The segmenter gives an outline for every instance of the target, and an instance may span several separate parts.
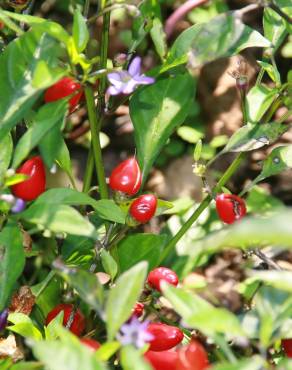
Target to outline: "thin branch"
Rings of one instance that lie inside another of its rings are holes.
[[[282,270],[280,266],[274,261],[265,254],[258,248],[254,248],[256,249],[253,249],[253,253],[261,260],[268,265],[271,269],[276,270]]]
[[[168,39],[172,34],[174,30],[176,23],[185,17],[187,13],[199,6],[208,2],[208,0],[188,0],[172,13],[168,19],[166,20],[165,27],[165,32]]]

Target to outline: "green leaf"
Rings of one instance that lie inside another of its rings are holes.
[[[51,168],[57,160],[64,149],[64,141],[63,136],[61,131],[62,121],[59,121],[59,125],[57,125],[45,135],[39,143],[38,147],[42,157],[44,161],[48,168]]]
[[[41,363],[35,362],[20,362],[12,366],[9,370],[41,370],[43,369],[43,365]],[[2,370],[2,368],[0,369]],[[5,370],[4,368],[3,370]]]
[[[25,259],[24,250],[22,242],[22,235],[16,223],[12,221],[9,221],[0,233],[0,312],[5,308],[11,295],[17,280],[21,274],[23,270],[25,263]]]
[[[130,317],[132,310],[142,291],[146,276],[148,266],[146,262],[141,262],[124,273],[117,279],[115,286],[111,288],[106,305],[106,317],[108,337],[109,340],[113,340],[121,325]]]
[[[20,214],[21,219],[36,225],[41,230],[49,230],[54,233],[66,233],[74,235],[81,235],[96,239],[97,235],[96,231],[93,225],[88,221],[75,209],[67,205],[50,203],[37,203],[35,202],[26,210]]]
[[[89,33],[85,19],[78,8],[77,7],[74,13],[73,30],[73,37],[76,48],[79,53],[80,53],[85,50],[86,47],[89,40]]]
[[[57,163],[63,171],[65,171],[70,179],[73,179],[72,166],[71,162],[70,153],[66,144],[64,140],[60,134],[61,139],[58,146],[57,151],[55,158],[55,159]]]
[[[292,273],[291,271],[277,270],[271,270],[267,271],[251,271],[250,273],[251,277],[246,280],[245,280],[244,284],[251,285],[249,284],[254,284],[255,281],[259,281],[265,283],[263,284],[268,285],[280,290],[286,291],[291,293],[292,291]]]
[[[211,368],[214,370],[261,370],[265,364],[265,361],[259,356],[253,356],[252,358],[248,359],[244,359],[239,361],[234,364],[226,363],[216,365]]]
[[[202,132],[201,131],[189,126],[181,126],[177,131],[178,136],[179,136],[185,141],[189,143],[195,144],[196,143],[201,139],[204,137],[204,133]]]
[[[33,205],[38,205],[51,203],[49,204],[60,204],[74,206],[85,205],[89,205],[94,208],[98,208],[98,201],[97,201],[86,194],[73,189],[67,188],[53,188],[48,190],[39,196]]]
[[[189,107],[194,93],[194,85],[192,77],[186,73],[184,74],[157,80],[156,83],[137,90],[132,97],[130,103],[130,113],[135,129],[135,140],[137,147],[139,161],[143,172],[143,179],[145,180],[150,170],[153,163],[161,150],[174,130],[183,123],[189,111]]]
[[[12,166],[13,168],[17,168],[22,161],[28,156],[31,150],[35,148],[42,139],[44,137],[49,134],[52,129],[57,126],[60,128],[64,121],[67,110],[67,102],[63,100],[59,100],[59,101],[47,104],[40,108],[37,114],[35,115],[33,124],[28,130],[21,138],[18,143],[15,150],[14,155]]]
[[[116,341],[112,341],[114,342],[107,342],[102,345],[98,350],[96,353],[97,358],[101,360],[102,361],[107,361],[118,351],[121,346],[120,342]]]
[[[11,42],[0,56],[0,115],[1,119],[0,128],[0,137],[4,138],[7,133],[21,120],[30,109],[43,90],[53,84],[63,76],[64,72],[54,67],[57,61],[57,57],[60,47],[56,41],[47,35],[35,30],[32,30],[27,32],[22,36]],[[47,66],[47,73],[39,80],[34,80],[39,64],[40,63]]]
[[[108,273],[113,281],[116,276],[118,271],[118,266],[115,260],[111,255],[109,252],[104,249],[103,248],[100,254],[102,264],[106,273]]]
[[[87,303],[91,307],[98,312],[101,313],[101,309],[104,298],[103,286],[99,282],[97,276],[88,272],[87,271],[75,268],[73,269],[65,267],[61,267],[55,266],[60,274],[64,280],[68,282],[70,286],[74,288],[78,293],[83,301]]]
[[[278,70],[273,65],[266,62],[260,61],[258,61],[258,63],[268,74],[272,81],[279,85],[281,84],[281,78]]]
[[[116,205],[113,200],[101,200],[97,201],[86,194],[73,189],[67,188],[53,188],[48,190],[44,193],[40,195],[34,203],[30,206],[29,210],[33,207],[42,206],[44,203],[44,207],[49,204],[52,208],[52,204],[61,205],[61,204],[73,206],[88,205],[92,206],[95,210],[97,214],[100,218],[115,222],[124,224],[126,215],[121,209],[121,208]]]
[[[42,335],[40,331],[38,329],[33,323],[31,319],[26,315],[22,313],[11,313],[8,318],[9,322],[13,323],[13,325],[8,327],[9,330],[14,332],[26,338],[30,338],[36,340],[40,340],[42,339]]]
[[[244,332],[240,325],[240,323],[235,315],[231,312],[222,308],[217,308],[213,306],[208,302],[199,296],[169,285],[165,283],[162,286],[163,295],[170,301],[174,308],[182,317],[185,323],[192,328],[198,329],[208,336],[214,336],[221,333],[233,336],[244,336]]]
[[[286,208],[282,208],[277,212],[264,218],[260,218],[257,216],[250,216],[245,218],[234,224],[209,234],[209,235],[185,247],[184,253],[192,258],[192,257],[196,252],[196,259],[198,253],[202,253],[206,255],[215,253],[224,248],[232,247],[235,248],[245,248],[255,246],[269,245],[284,246],[288,248],[292,248],[292,232],[291,225],[292,209],[287,207]]]
[[[23,174],[17,173],[13,175],[6,178],[4,184],[6,187],[14,185],[22,182],[29,178],[29,176]]]
[[[150,270],[157,266],[162,250],[167,238],[165,235],[161,235],[147,234],[146,233],[140,234],[138,233],[133,235],[129,235],[120,242],[118,246],[118,256],[119,264],[121,271],[126,271],[137,263],[143,260],[148,262],[149,271]]]
[[[265,7],[264,10],[263,22],[264,32],[265,37],[269,40],[270,40],[273,46],[274,52],[278,49],[284,40],[287,34],[286,27],[285,23],[282,17],[275,12],[275,11],[268,7]]]
[[[245,25],[236,17],[236,13],[222,14],[214,18],[210,21],[206,23],[200,23],[193,26],[181,33],[174,43],[171,49],[165,65],[162,68],[161,72],[189,61],[190,65],[195,68],[219,58],[226,57],[237,54],[244,49],[250,47],[267,47],[271,46],[270,42],[259,33]]]
[[[221,153],[221,154],[229,152],[243,152],[255,150],[272,143],[278,139],[281,135],[289,129],[289,125],[275,122],[274,123],[260,124],[248,124],[242,127],[234,133]]]
[[[251,189],[254,185],[268,177],[278,174],[288,169],[292,168],[292,145],[288,145],[284,146],[280,146],[273,149],[272,151],[264,161],[262,170],[260,174],[244,189],[244,193]]]
[[[40,33],[46,33],[59,41],[64,43],[66,46],[69,41],[70,35],[65,30],[59,23],[44,19],[44,18],[28,15],[23,14],[19,14],[6,11],[0,11],[2,14],[20,22],[22,22],[35,27],[33,28],[42,32]]]
[[[92,351],[82,344],[78,338],[61,327],[59,329],[60,340],[34,342],[32,345],[32,350],[36,358],[42,362],[48,370],[62,370],[66,369],[75,370],[79,370],[83,369],[90,370],[106,370],[107,367],[100,362]]]
[[[113,200],[102,199],[102,200],[97,201],[95,208],[98,215],[100,217],[103,219],[113,222],[119,223],[121,224],[125,224],[126,213],[118,206],[117,206]]]
[[[165,60],[164,59],[167,53],[166,35],[165,34],[161,20],[157,17],[154,17],[152,27],[150,31],[150,35],[154,44],[156,50],[161,60]]]
[[[275,99],[278,94],[278,89],[271,89],[266,87],[262,85],[255,85],[248,93],[246,100],[247,110],[248,117],[250,122],[258,123],[263,116],[270,107],[272,103]]]
[[[7,170],[9,166],[12,154],[13,146],[13,144],[12,139],[10,133],[3,138],[3,140],[0,140],[0,151],[1,155],[0,160],[0,185],[2,185]]]
[[[126,346],[122,348],[121,353],[121,364],[123,369],[126,370],[150,370],[153,368],[152,367],[149,363],[144,360],[141,354],[138,350],[131,346]]]
[[[36,297],[36,303],[40,308],[45,316],[59,303],[61,294],[61,282],[59,277],[54,275],[57,273],[53,270],[54,271],[50,271],[46,278],[38,284],[31,287],[32,292]]]

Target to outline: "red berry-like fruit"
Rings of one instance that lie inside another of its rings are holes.
[[[176,370],[176,364],[178,357],[178,356],[177,352],[171,351],[160,351],[162,352],[147,351],[144,355],[145,360],[150,363],[153,369],[156,370]]]
[[[90,349],[95,352],[97,350],[101,347],[101,344],[97,341],[93,339],[87,338],[82,338],[80,341]]]
[[[165,267],[158,267],[151,271],[148,275],[147,279],[147,283],[153,288],[159,291],[161,291],[161,287],[160,286],[162,281],[164,281],[171,285],[176,286],[178,285],[178,277],[174,271]]]
[[[183,340],[184,336],[182,331],[178,328],[174,326],[167,325],[163,323],[150,323],[147,328],[147,332],[153,335],[153,339],[149,343],[150,345],[149,350],[158,352],[159,351],[165,351],[171,349],[177,345]]]
[[[4,23],[0,21],[0,30],[2,30],[5,26],[5,24]]]
[[[144,308],[144,304],[139,302],[137,302],[134,307],[132,311],[132,316],[134,316],[138,318],[142,316],[143,314]]]
[[[224,194],[224,193],[216,196],[216,207],[219,217],[224,223],[231,224],[245,216],[246,212],[246,208],[245,201],[241,198],[235,195],[231,194]]]
[[[56,101],[71,95],[73,96],[69,99],[70,113],[74,111],[76,107],[79,103],[83,95],[82,88],[80,84],[69,77],[64,77],[46,90],[44,97],[45,102],[47,103]]]
[[[131,196],[135,195],[140,189],[141,185],[142,177],[140,168],[138,163],[135,157],[132,157],[122,162],[113,170],[109,179],[109,185],[112,190],[119,191],[127,194]]]
[[[284,351],[287,356],[287,357],[292,358],[292,339],[283,339],[281,343]]]
[[[26,201],[31,201],[37,198],[41,194],[45,191],[46,183],[46,179],[45,168],[42,160],[40,156],[35,156],[25,162],[21,167],[17,169],[16,173],[24,174],[30,177],[26,180],[11,187],[13,195]]]
[[[183,347],[178,350],[178,357],[176,366],[176,370],[204,370],[208,368],[209,364],[208,357],[206,352],[203,346],[197,341],[193,340],[189,345]]]
[[[132,217],[137,221],[140,223],[147,223],[155,214],[157,206],[157,198],[152,194],[144,194],[134,200],[130,207],[129,212]]]
[[[62,311],[64,312],[63,325],[64,326],[66,326],[70,317],[71,314],[75,307],[71,304],[58,304],[53,310],[48,313],[46,320],[46,325],[47,325]],[[85,318],[79,309],[78,308],[74,314],[73,320],[69,330],[73,333],[78,336],[81,336],[85,328]]]

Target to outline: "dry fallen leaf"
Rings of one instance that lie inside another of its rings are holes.
[[[12,333],[7,338],[1,339],[0,340],[0,359],[1,359],[9,357],[15,362],[19,361],[23,359],[24,359],[24,355],[23,351],[19,348],[16,342],[15,337]]]
[[[19,290],[18,292],[17,292],[13,295],[9,309],[10,312],[15,312],[22,313],[28,315],[30,314],[35,303],[35,296],[33,295],[29,286],[22,286]]]

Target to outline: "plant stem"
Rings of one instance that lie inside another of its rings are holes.
[[[55,276],[56,275],[56,271],[52,270],[47,276],[43,282],[43,284],[40,289],[35,295],[36,298],[38,298],[47,287],[48,285]]]
[[[90,189],[92,177],[94,166],[94,160],[92,152],[92,148],[90,147],[89,153],[88,155],[86,167],[83,184],[83,190],[81,190],[85,193],[88,193]]]
[[[159,264],[166,258],[175,247],[177,243],[184,235],[190,228],[212,201],[212,198],[209,194],[201,203],[188,220],[183,224],[181,228],[177,233],[168,243],[165,247],[161,255],[160,259]],[[245,153],[241,152],[235,159],[223,175],[211,193],[216,194],[223,187],[232,176],[239,167],[245,157]]]
[[[108,199],[108,191],[106,182],[104,169],[102,157],[102,153],[99,135],[101,124],[101,120],[98,116],[96,110],[93,90],[90,85],[85,85],[85,94],[88,112],[89,121],[90,125],[91,132],[92,146],[92,150],[89,152],[89,156],[93,155],[97,174],[97,178],[99,186],[99,191],[101,199]],[[87,185],[89,181],[89,177],[87,173],[88,178],[86,179]],[[91,162],[89,157],[88,163],[90,166]]]
[[[92,138],[93,149],[90,150],[88,157],[83,189],[88,191],[90,187],[93,173],[93,157],[94,157],[96,166],[98,181],[100,188],[100,192],[101,198],[108,198],[108,192],[105,179],[103,166],[100,146],[99,135],[104,113],[105,101],[106,75],[101,78],[98,91],[99,94],[98,99],[98,115],[99,119],[97,121],[97,113],[95,107],[93,90],[89,86],[86,87],[88,98],[86,96],[86,101],[89,97],[89,102],[87,101],[91,107],[91,120],[89,111],[88,109]],[[107,67],[107,58],[109,42],[110,13],[106,13],[103,18],[103,24],[101,42],[100,69]],[[96,147],[94,147],[94,140]],[[96,148],[98,151],[96,154]]]
[[[291,25],[292,23],[292,18],[289,17],[289,15],[282,11],[280,7],[277,6],[274,2],[275,1],[271,1],[269,5],[267,6],[269,7],[273,10],[279,15],[283,18]]]
[[[85,2],[83,10],[83,14],[85,18],[89,18],[88,17],[90,6],[90,0],[85,0]]]

